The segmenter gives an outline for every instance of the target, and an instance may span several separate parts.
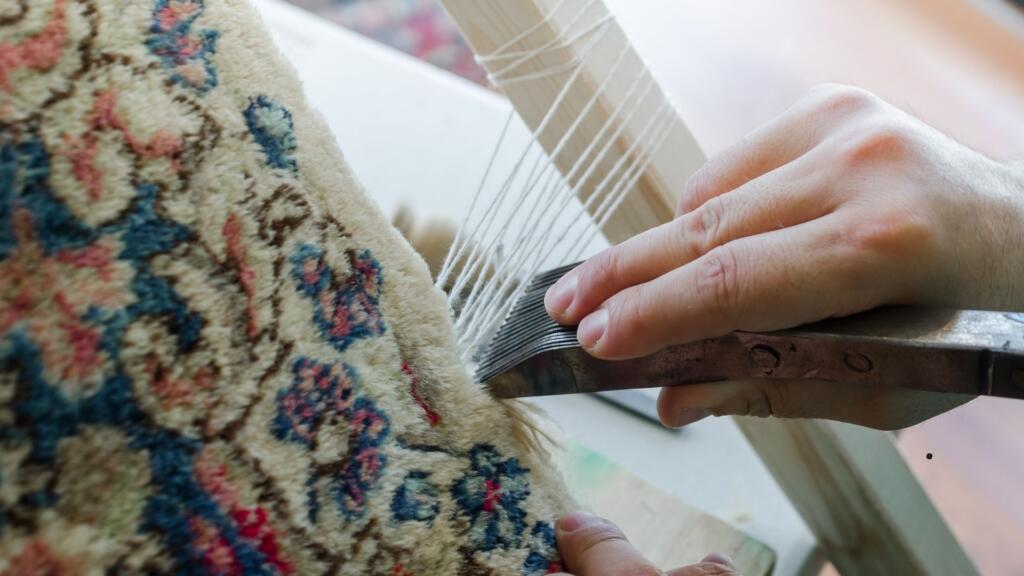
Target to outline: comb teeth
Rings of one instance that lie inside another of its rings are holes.
[[[485,382],[517,365],[524,360],[543,352],[577,345],[576,328],[559,325],[548,315],[544,306],[544,297],[548,288],[579,264],[575,263],[537,274],[530,282],[485,350],[476,373],[479,382]]]

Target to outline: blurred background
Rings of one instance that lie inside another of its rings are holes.
[[[427,62],[481,84],[485,83],[485,73],[474,61],[473,54],[461,37],[458,31],[437,0],[288,0],[293,4],[304,8],[340,25],[358,32]]]

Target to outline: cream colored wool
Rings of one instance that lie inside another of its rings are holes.
[[[0,573],[83,572],[416,574],[542,574],[558,565],[550,526],[571,504],[557,474],[541,454],[524,446],[525,425],[474,383],[457,359],[449,312],[425,265],[360,188],[321,118],[306,105],[297,78],[274,47],[253,8],[243,0],[0,0],[0,185],[0,300]]]

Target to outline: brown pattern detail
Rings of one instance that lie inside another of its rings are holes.
[[[282,247],[289,235],[296,230],[312,215],[312,211],[304,197],[292,185],[282,184],[258,208],[255,216],[260,224],[258,231],[258,237],[275,247]],[[289,205],[299,210],[298,214],[273,218],[271,212],[275,207]]]
[[[99,14],[98,9],[92,0],[78,0],[79,3],[85,6],[84,14],[89,22],[89,33],[80,41],[77,51],[79,53],[80,63],[78,67],[68,78],[68,85],[65,89],[53,92],[41,105],[41,109],[47,109],[64,100],[73,96],[77,88],[77,81],[89,71],[93,62],[92,54],[99,32]]]
[[[265,396],[267,385],[270,379],[280,372],[281,368],[293,350],[293,343],[284,341],[278,349],[273,362],[266,372],[262,375],[258,383],[257,392],[243,410],[238,418],[229,422],[223,429],[218,436],[226,442],[232,442],[246,422],[255,406],[259,404]]]
[[[239,459],[249,465],[256,473],[257,479],[254,485],[260,495],[260,503],[271,507],[280,521],[289,525],[291,534],[300,535],[304,547],[312,552],[316,560],[328,565],[328,569],[323,574],[337,574],[344,560],[344,555],[332,552],[325,546],[316,541],[313,534],[303,526],[294,522],[285,497],[285,491],[276,484],[272,476],[266,473],[258,459],[244,453],[239,446],[232,444],[232,449],[236,451]]]
[[[9,15],[0,16],[0,26],[11,26],[20,22],[26,15],[28,10],[29,4],[28,0],[17,0],[18,9],[16,13]]]
[[[396,572],[400,574],[403,560],[411,557],[411,551],[389,544],[381,529],[379,521],[376,517],[367,522],[366,526],[354,534],[353,542],[346,554],[346,561],[357,561],[369,569],[368,576],[393,576]],[[372,545],[376,548],[367,556],[364,549],[368,545]]]

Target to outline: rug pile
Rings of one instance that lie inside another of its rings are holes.
[[[0,574],[188,573],[193,574],[543,574],[559,568],[551,521],[570,505],[560,482],[543,458],[520,443],[522,425],[471,381],[455,357],[451,327],[443,296],[432,288],[428,270],[354,181],[323,122],[306,107],[295,76],[278,55],[251,6],[243,0],[0,0]]]

